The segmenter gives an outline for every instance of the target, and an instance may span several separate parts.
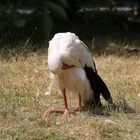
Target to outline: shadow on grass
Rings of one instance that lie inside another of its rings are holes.
[[[95,108],[92,114],[90,115],[96,114],[94,115],[109,116],[113,113],[136,113],[136,111],[125,101],[120,101],[112,105],[104,106]]]

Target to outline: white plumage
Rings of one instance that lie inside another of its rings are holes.
[[[75,34],[68,32],[66,33],[60,33],[56,34],[53,38],[49,43],[48,56],[48,61],[49,67],[52,72],[54,71],[56,74],[57,70],[60,70],[62,66],[62,62],[69,65],[74,65],[74,66],[82,68],[87,64],[87,66],[91,66],[95,70],[93,62],[92,57],[88,49],[85,44],[81,41],[80,40]]]
[[[65,107],[68,111],[67,100],[65,100],[66,93],[71,92],[79,97],[79,105],[81,108],[81,101],[84,105],[89,104],[91,104],[93,101],[95,97],[94,96],[94,92],[95,92],[91,85],[91,82],[87,76],[85,66],[93,71],[92,73],[96,73],[96,69],[92,56],[87,47],[74,33],[67,32],[65,33],[59,33],[55,34],[55,35],[49,43],[48,54],[48,65],[50,70],[53,75],[53,79],[56,75],[56,79],[58,79],[60,89],[63,94],[64,94]]]

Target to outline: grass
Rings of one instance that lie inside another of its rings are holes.
[[[47,64],[47,55],[46,51],[42,52],[25,52],[15,53],[14,51],[3,53],[6,51],[1,51],[0,64],[0,140],[44,140],[48,139],[55,140],[78,140],[76,139],[85,140],[115,140],[136,140],[140,139],[140,120],[139,122],[140,114],[140,56],[123,56],[109,55],[93,56],[96,63],[98,72],[104,80],[108,86],[110,90],[117,108],[112,108],[108,107],[107,103],[103,100],[104,108],[96,110],[94,114],[92,114],[89,112],[83,112],[76,115],[70,115],[66,122],[61,119],[61,115],[52,115],[49,119],[43,118],[43,114],[46,109],[55,108],[63,108],[63,99],[59,93],[58,95],[58,88],[54,89],[51,96],[47,97],[43,96],[50,82],[48,69]],[[70,108],[77,108],[77,100],[70,96],[69,99],[69,104]]]

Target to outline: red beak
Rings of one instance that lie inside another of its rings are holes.
[[[64,63],[63,62],[63,66],[62,69],[65,70],[70,69],[68,68],[76,67],[73,65],[68,65]]]

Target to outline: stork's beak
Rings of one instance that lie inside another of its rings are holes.
[[[65,70],[70,69],[68,68],[76,67],[73,65],[68,65],[64,63],[63,64],[62,69]]]

